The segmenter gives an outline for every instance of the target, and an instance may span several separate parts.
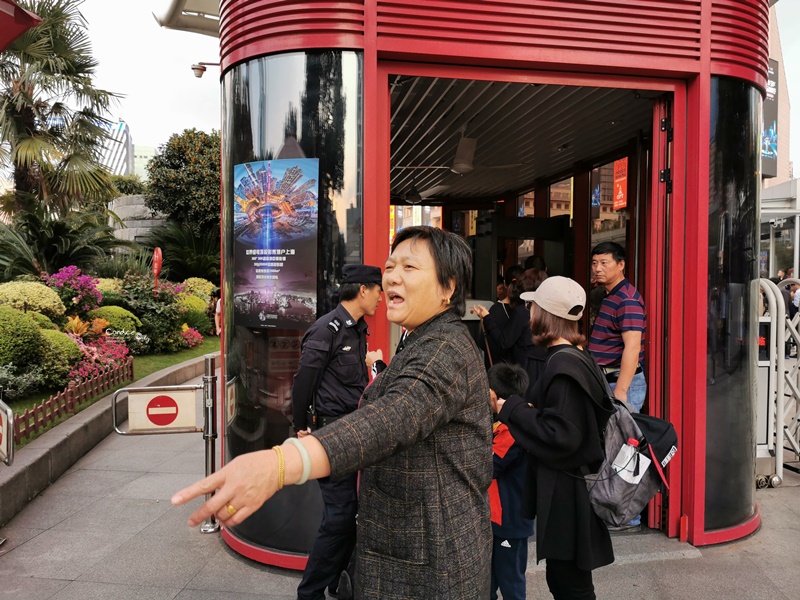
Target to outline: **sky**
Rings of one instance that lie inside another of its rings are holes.
[[[114,120],[121,118],[128,123],[135,145],[157,146],[167,141],[171,134],[193,127],[207,132],[220,127],[220,92],[218,67],[210,66],[202,79],[195,78],[190,69],[191,64],[198,62],[219,62],[218,40],[213,37],[161,28],[151,14],[163,14],[169,5],[169,0],[84,0],[80,10],[88,21],[94,56],[99,60],[96,83],[98,87],[124,95],[112,113]],[[800,176],[800,37],[796,33],[800,20],[800,0],[780,0],[776,6],[790,99],[793,108],[790,147],[795,176]]]
[[[206,132],[220,128],[220,98],[219,67],[209,66],[204,76],[199,79],[192,74],[191,65],[198,62],[219,62],[219,40],[213,37],[161,28],[152,15],[162,15],[170,4],[169,0],[84,0],[79,9],[87,21],[94,56],[99,62],[95,83],[96,87],[122,95],[110,114],[113,120],[123,119],[128,125],[135,145],[156,147],[166,142],[171,135],[193,127]]]

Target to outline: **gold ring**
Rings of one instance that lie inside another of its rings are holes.
[[[233,516],[236,513],[237,509],[230,504],[229,503],[226,507],[227,512],[229,516]]]

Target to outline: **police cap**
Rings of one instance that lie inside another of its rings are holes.
[[[343,266],[342,270],[343,278],[343,283],[372,284],[382,284],[382,277],[381,268],[369,265],[355,264],[348,264]]]

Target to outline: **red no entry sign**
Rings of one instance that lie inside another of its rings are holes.
[[[176,420],[179,412],[177,403],[172,397],[165,395],[160,395],[151,399],[147,406],[146,413],[148,418],[154,425],[163,427],[168,426]]]

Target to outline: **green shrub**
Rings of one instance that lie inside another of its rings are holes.
[[[41,365],[44,376],[44,386],[60,389],[65,388],[69,380],[68,376],[73,366],[82,358],[83,354],[75,340],[68,335],[59,331],[43,330],[42,334],[44,341]]]
[[[119,278],[98,278],[96,286],[96,289],[103,294],[104,298],[102,303],[105,304],[105,295],[108,293],[114,293],[121,294],[122,290],[122,285],[121,287],[122,280]]]
[[[45,330],[58,330],[58,326],[51,321],[47,316],[41,313],[34,311],[30,311],[25,313],[28,317],[32,318],[39,328]]]
[[[20,372],[18,368],[11,364],[4,365],[0,364],[0,385],[3,389],[4,395],[4,399],[9,402],[25,398],[44,385],[44,376],[42,368],[38,366],[34,366],[24,372]]]
[[[91,319],[100,318],[109,321],[109,329],[115,332],[120,331],[135,333],[142,326],[142,322],[131,312],[119,306],[104,306],[88,312],[87,316]]]
[[[161,282],[158,289],[154,291],[154,282],[152,276],[128,274],[123,281],[123,294],[125,301],[124,307],[136,315],[143,322],[140,332],[149,337],[152,352],[157,353],[176,352],[184,348],[184,341],[181,335],[181,327],[184,322],[184,313],[177,301],[178,291],[174,285],[167,281]]]
[[[34,321],[22,312],[6,306],[0,306],[0,365],[12,364],[21,367],[38,364],[42,353],[43,340],[41,331]]]
[[[218,288],[215,284],[205,279],[194,277],[190,277],[182,283],[184,292],[198,297],[202,299],[207,303],[211,300],[211,294]]]
[[[211,330],[212,326],[212,322],[207,313],[208,301],[204,301],[201,297],[193,295],[179,295],[178,304],[184,312],[183,321],[191,328],[197,329],[201,334],[208,334]]]
[[[126,307],[127,303],[125,298],[124,293],[110,292],[103,292],[103,299],[100,306],[115,306]]]
[[[65,307],[57,293],[42,283],[32,282],[14,282],[0,284],[0,305],[8,306],[23,311],[37,311],[52,319],[57,319],[65,314]]]

